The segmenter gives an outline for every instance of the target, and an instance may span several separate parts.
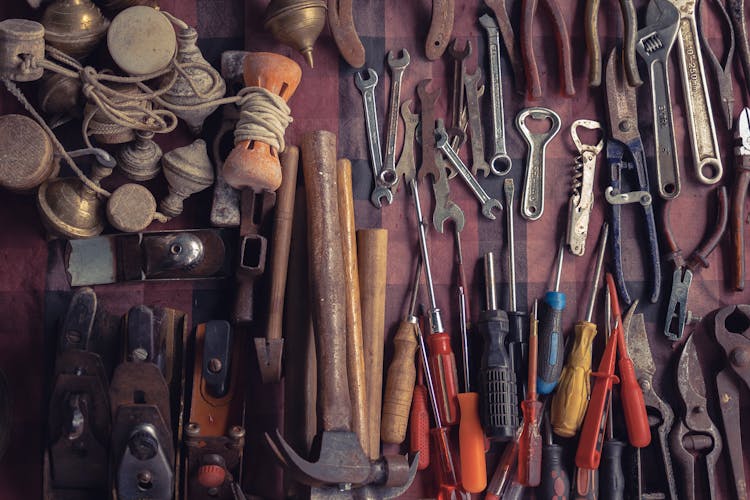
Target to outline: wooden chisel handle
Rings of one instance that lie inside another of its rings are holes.
[[[417,348],[416,333],[416,323],[412,323],[407,320],[402,320],[399,325],[398,329],[393,339],[394,349],[394,356],[387,372],[381,426],[381,440],[388,443],[400,444],[405,440],[416,376],[415,357]]]

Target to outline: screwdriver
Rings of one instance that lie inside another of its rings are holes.
[[[381,437],[382,441],[389,443],[400,444],[405,440],[412,397],[416,378],[415,355],[417,347],[415,328],[417,321],[415,310],[419,287],[419,282],[422,269],[421,257],[419,258],[414,276],[408,314],[400,323],[393,339],[394,349],[394,355],[387,372],[382,408]]]
[[[542,451],[542,476],[540,485],[537,491],[537,500],[556,500],[568,498],[570,490],[570,483],[567,471],[564,466],[562,454],[563,450],[561,446],[553,443],[551,427],[548,415],[544,416],[545,444]]]
[[[498,464],[487,489],[485,500],[499,500],[504,491],[509,483],[512,482],[514,469],[518,456],[518,446],[521,429],[518,430],[514,439],[506,444]]]
[[[538,339],[537,324],[537,302],[535,301],[530,323],[529,344],[527,398],[522,402],[523,426],[519,440],[518,453],[517,481],[524,486],[537,487],[541,481],[541,471],[542,449],[541,436],[539,430],[539,419],[543,405],[537,398],[536,383]]]
[[[510,365],[509,357],[505,343],[509,329],[507,313],[497,308],[497,299],[495,285],[494,254],[489,252],[484,255],[484,266],[486,309],[480,316],[478,327],[484,341],[484,348],[480,369],[480,382],[482,417],[484,429],[491,440],[506,441],[513,439],[518,423],[518,409],[516,376]]]
[[[585,320],[576,322],[575,326],[573,343],[560,377],[559,385],[553,397],[551,411],[551,422],[555,433],[564,437],[573,437],[580,428],[587,408],[590,392],[590,376],[592,360],[592,345],[597,332],[596,324],[591,322],[600,280],[602,267],[608,234],[608,226],[605,221],[600,232],[596,264],[591,285],[591,290],[587,306]]]
[[[456,398],[458,391],[457,382],[458,378],[455,357],[451,347],[450,336],[444,329],[440,309],[437,307],[426,239],[426,224],[423,217],[416,179],[411,179],[410,184],[415,204],[419,233],[419,240],[430,305],[429,312],[431,333],[427,340],[430,350],[429,360],[432,371],[437,378],[437,390],[439,397],[437,404],[441,420],[446,425],[455,425],[458,421],[458,415]]]
[[[576,467],[576,472],[573,489],[573,498],[576,500],[597,500],[598,496],[598,491],[599,471],[596,469],[585,469]]]
[[[459,452],[461,468],[461,480],[464,491],[472,493],[479,493],[485,489],[487,481],[485,450],[485,437],[479,418],[479,394],[471,391],[469,373],[469,367],[466,300],[463,286],[459,286],[459,309],[461,334],[463,351],[464,391],[458,394],[457,398],[460,410],[459,433]]]
[[[419,451],[418,470],[423,470],[429,467],[430,462],[429,433],[429,418],[427,398],[427,389],[424,384],[424,373],[420,363],[417,372],[417,382],[415,386],[412,401],[412,405],[409,420],[410,426],[409,430],[410,440],[410,451],[413,456]]]
[[[563,260],[564,246],[564,239],[561,240],[557,255],[557,267],[554,290],[546,292],[541,308],[539,319],[539,354],[537,386],[537,391],[543,395],[551,393],[555,388],[561,375],[563,364],[563,344],[562,317],[566,302],[566,295],[559,291]]]
[[[527,314],[517,310],[516,277],[514,224],[514,180],[508,177],[504,182],[504,190],[506,205],[506,220],[508,252],[509,286],[509,302],[507,314],[509,319],[508,351],[510,356],[511,365],[516,376],[517,392],[517,400],[522,402],[526,394],[526,363],[528,351],[527,335],[525,333],[527,322]]]

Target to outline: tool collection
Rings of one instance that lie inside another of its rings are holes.
[[[373,43],[356,32],[353,0],[271,0],[262,23],[276,40],[296,50],[309,66],[274,52],[226,51],[219,72],[200,54],[197,30],[151,1],[50,0],[36,18],[0,20],[0,80],[25,111],[0,116],[0,186],[18,195],[33,193],[43,226],[64,264],[65,282],[74,289],[56,335],[44,436],[43,489],[48,500],[234,500],[266,497],[246,494],[250,464],[273,463],[282,471],[286,496],[319,499],[458,498],[636,499],[747,497],[741,412],[750,378],[750,305],[729,303],[712,313],[697,301],[701,268],[726,266],[727,289],[744,291],[746,196],[750,182],[750,114],[747,95],[750,59],[743,1],[712,0],[728,36],[723,64],[713,50],[696,0],[619,1],[623,34],[608,48],[599,32],[600,0],[585,1],[585,51],[570,34],[573,15],[556,0],[521,0],[517,14],[502,0],[486,0],[474,11],[453,0],[434,0],[424,40],[391,49],[377,62]],[[360,156],[306,116],[286,144],[297,89],[316,78],[312,52],[327,20],[342,61],[354,68],[343,81],[361,119],[341,136],[357,136]],[[231,312],[204,322],[164,305],[134,305],[124,316],[110,313],[90,286],[135,283],[145,288],[177,283],[231,283]],[[249,436],[248,412],[257,402],[249,389],[253,380],[278,394],[287,414]],[[713,215],[693,253],[683,256],[685,212],[707,204]],[[194,195],[214,185],[209,228],[156,227],[205,208]],[[13,420],[0,371],[0,454]],[[588,92],[598,103],[589,107],[576,92],[576,60],[588,63]],[[482,237],[481,259],[465,254],[462,241],[491,227],[500,238]],[[557,63],[560,94],[572,108],[564,111],[543,92]],[[684,104],[674,99],[669,59],[677,51]],[[455,278],[443,279],[450,260],[440,243],[451,221]],[[472,21],[474,40],[452,36],[459,18]],[[558,51],[541,51],[539,25],[549,29]],[[733,151],[719,141],[716,122],[734,130]],[[442,58],[452,86],[445,89],[430,64]],[[737,97],[732,76],[735,49],[744,78]],[[663,258],[674,263],[671,288],[663,287]],[[154,137],[190,134],[179,148]],[[703,348],[710,343],[722,362],[718,371]],[[595,255],[586,255],[590,232],[599,235]],[[685,198],[694,183],[708,203]],[[728,230],[727,258],[716,257]],[[388,324],[390,309],[399,309],[400,323]],[[99,47],[110,55],[106,62],[91,56]],[[566,309],[581,315],[570,329]],[[220,108],[220,126],[206,120]],[[724,459],[733,483],[720,474]],[[515,245],[518,228],[528,248]],[[682,127],[689,143],[678,149]],[[393,292],[408,281],[407,295]],[[562,204],[559,186],[570,186]],[[673,341],[673,363],[664,356]]]

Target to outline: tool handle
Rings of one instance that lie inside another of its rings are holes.
[[[430,435],[432,436],[435,456],[438,460],[438,465],[434,468],[440,488],[449,487],[454,488],[458,486],[458,482],[448,436],[449,429],[445,427],[430,429]]]
[[[463,489],[470,493],[478,493],[485,490],[487,483],[485,448],[485,436],[479,420],[479,396],[476,392],[458,394],[457,398],[460,409],[459,438],[459,449],[461,469],[461,480]]]
[[[542,476],[540,485],[536,492],[536,498],[539,500],[551,500],[564,499],[569,497],[570,487],[570,483],[568,474],[564,466],[562,455],[563,450],[561,446],[554,444],[547,444],[543,447],[542,456]]]
[[[500,310],[490,310],[482,313],[478,326],[480,333],[484,340],[484,350],[480,367],[480,380],[481,406],[482,420],[485,431],[491,440],[506,441],[513,439],[518,423],[518,408],[516,375],[511,366],[505,343],[509,332],[509,326],[507,314]]]
[[[517,397],[517,401],[523,401],[526,396],[528,351],[529,347],[527,326],[529,321],[527,313],[518,311],[509,311],[507,313],[509,320],[508,352],[510,356],[511,365],[516,375]]]
[[[581,321],[576,323],[573,344],[560,378],[560,382],[552,400],[551,415],[551,423],[555,433],[564,437],[573,437],[579,429],[583,421],[588,404],[590,392],[590,377],[592,358],[592,345],[597,332],[595,323]]]
[[[642,448],[648,446],[651,440],[651,434],[642,390],[637,380],[633,363],[630,358],[619,360],[618,365],[620,376],[620,396],[622,403],[624,416],[630,444],[637,448]]]
[[[599,497],[599,472],[595,469],[588,469],[576,468],[576,474],[572,493],[575,500],[597,500]]]
[[[393,339],[394,349],[394,356],[387,372],[385,390],[383,398],[383,408],[381,426],[381,438],[383,442],[399,444],[405,440],[412,397],[415,387],[416,370],[415,357],[417,346],[415,324],[408,321],[402,321]]]
[[[498,464],[487,489],[485,500],[494,499],[499,499],[501,494],[506,487],[507,484],[513,480],[514,474],[512,474],[514,467],[516,466],[518,454],[518,442],[520,435],[520,430],[514,440],[506,444]]]
[[[745,245],[744,238],[745,216],[745,204],[746,194],[750,185],[750,157],[742,155],[735,155],[735,165],[741,165],[737,169],[737,174],[732,195],[730,223],[734,265],[733,268],[733,283],[734,290],[739,291],[744,290],[745,275]]]
[[[458,383],[457,368],[454,354],[451,347],[449,333],[442,332],[428,335],[426,339],[429,350],[429,359],[430,371],[433,375],[438,408],[442,424],[447,426],[458,424],[458,411],[456,399],[458,392]]]
[[[598,24],[599,0],[587,0],[585,8],[585,39],[589,63],[589,86],[594,87],[600,86],[601,82],[601,49],[599,41],[598,28]]]
[[[419,452],[418,470],[423,470],[430,466],[430,444],[428,403],[427,389],[422,383],[414,387],[410,417],[410,451],[413,455]]]
[[[541,414],[543,406],[540,401],[535,401],[526,400],[522,402],[521,407],[523,414],[523,426],[518,444],[518,454],[517,481],[525,486],[535,487],[541,483],[542,439],[539,429]]]
[[[622,454],[625,447],[624,443],[618,440],[606,440],[603,445],[600,469],[600,498],[603,500],[622,500],[624,497],[624,476],[622,468]]]
[[[563,368],[563,347],[562,316],[566,303],[565,293],[553,291],[547,291],[540,307],[539,324],[539,336],[537,380],[537,391],[544,395],[551,393],[556,387]]]

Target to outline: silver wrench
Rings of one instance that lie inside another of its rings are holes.
[[[444,233],[444,223],[449,220],[453,221],[456,231],[461,232],[465,224],[465,217],[461,208],[449,198],[450,194],[447,170],[448,165],[438,152],[435,159],[437,167],[443,170],[444,174],[438,179],[432,178],[432,187],[435,200],[435,206],[432,218],[435,229],[441,233]]]
[[[695,172],[698,179],[701,183],[710,185],[719,182],[723,173],[723,169],[715,129],[711,104],[709,97],[695,15],[696,0],[669,0],[680,12],[678,39],[680,70],[686,105],[686,112]]]
[[[521,215],[528,220],[538,220],[542,216],[544,209],[545,171],[545,152],[548,144],[560,130],[561,122],[560,116],[551,109],[540,107],[530,107],[520,111],[516,118],[516,126],[528,145],[528,152],[521,206]],[[544,120],[549,119],[551,126],[547,132],[541,133],[532,133],[526,126],[525,122],[529,117],[535,120]]]
[[[472,75],[467,72],[463,73],[463,82],[466,92],[466,103],[469,120],[470,137],[472,156],[472,172],[474,176],[478,176],[480,171],[485,178],[490,174],[490,166],[486,161],[484,155],[484,139],[482,123],[480,111],[480,98],[484,92],[484,85],[480,84],[482,76],[481,68],[477,68],[476,72]]]
[[[496,217],[492,210],[495,209],[502,209],[502,205],[498,200],[491,198],[452,148],[448,142],[449,138],[442,120],[438,120],[438,124],[435,130],[436,142],[437,148],[441,150],[463,179],[479,201],[482,207],[482,214],[487,218],[494,221]]]
[[[393,51],[389,51],[387,58],[387,62],[392,74],[390,100],[384,164],[383,169],[380,174],[380,179],[385,186],[392,187],[398,180],[396,169],[395,151],[398,127],[398,119],[400,100],[401,86],[404,72],[410,62],[410,54],[405,48],[401,50],[403,56],[397,59]]]
[[[393,200],[393,194],[382,181],[381,176],[383,165],[375,99],[374,90],[378,82],[378,77],[376,72],[372,68],[366,69],[368,77],[366,81],[362,76],[362,72],[358,71],[355,74],[355,84],[362,94],[363,98],[369,151],[375,186],[371,194],[371,201],[376,208],[382,208],[382,200],[384,197],[389,205]]]
[[[512,161],[506,150],[504,115],[502,88],[500,50],[499,27],[492,16],[485,14],[479,18],[479,22],[487,32],[488,38],[488,51],[490,63],[490,90],[492,109],[494,144],[494,152],[489,164],[493,174],[499,176],[508,174],[512,166]]]

